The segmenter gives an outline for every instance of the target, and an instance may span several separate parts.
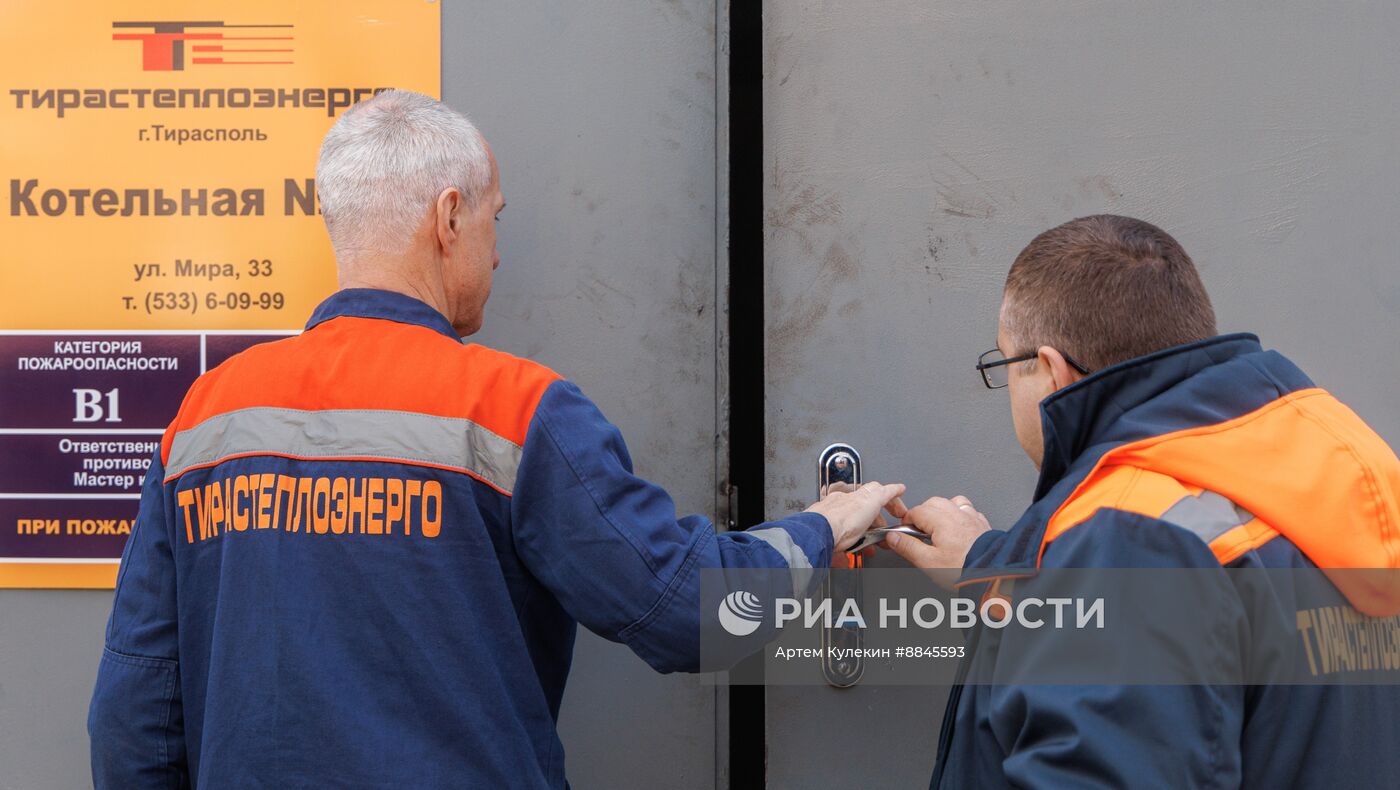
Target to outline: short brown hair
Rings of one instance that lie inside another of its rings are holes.
[[[1096,215],[1076,219],[1040,234],[1016,257],[1006,280],[1002,320],[1016,348],[1004,349],[1009,354],[1029,353],[1043,345],[1052,346],[1092,371],[1175,345],[1206,339],[1217,334],[1213,308],[1195,266],[1181,246],[1166,231],[1144,221],[1115,215]]]

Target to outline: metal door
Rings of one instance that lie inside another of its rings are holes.
[[[997,526],[1008,527],[1028,503],[1036,473],[1015,443],[1004,393],[984,390],[972,368],[978,353],[994,345],[1001,284],[1013,257],[1036,233],[1077,216],[1106,212],[1140,216],[1174,233],[1199,265],[1225,331],[1254,330],[1366,418],[1393,445],[1400,443],[1400,367],[1393,362],[1400,333],[1400,287],[1393,239],[1400,163],[1394,131],[1400,109],[1400,54],[1390,43],[1400,31],[1400,7],[1377,3],[1343,9],[1292,0],[1272,4],[935,2],[823,3],[771,0],[764,4],[765,275],[767,468],[766,505],[770,516],[805,506],[811,495],[815,455],[831,441],[848,441],[862,453],[866,479],[906,481],[912,496],[967,494]],[[819,686],[768,688],[766,704],[769,788],[922,787],[929,779],[946,689],[856,687],[842,690]]]
[[[623,432],[639,473],[669,489],[682,513],[716,514],[716,434],[716,10],[713,0],[649,4],[611,0],[584,4],[532,1],[506,3],[448,3],[443,10],[443,90],[446,101],[470,114],[495,149],[508,206],[499,225],[501,259],[480,342],[545,363],[577,383]],[[696,675],[659,676],[631,652],[581,629],[560,719],[568,776],[574,787],[717,787],[717,687]]]

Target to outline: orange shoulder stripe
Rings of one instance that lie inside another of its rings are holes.
[[[1152,518],[1160,518],[1185,498],[1198,496],[1205,490],[1197,486],[1186,485],[1169,476],[1135,467],[1115,466],[1099,470],[1095,482],[1080,495],[1057,511],[1047,526],[1043,546],[1047,545],[1074,527],[1086,521],[1104,507],[1138,514]],[[1207,543],[1221,565],[1228,564],[1247,552],[1277,537],[1279,533],[1257,518],[1225,531]]]
[[[1400,568],[1400,465],[1390,447],[1346,407],[1324,390],[1312,388],[1288,394],[1250,413],[1222,423],[1183,430],[1127,444],[1106,453],[1050,519],[1036,564],[1051,541],[1090,517],[1101,507],[1114,507],[1159,518],[1172,504],[1173,483],[1177,499],[1207,490],[1223,496],[1253,517],[1208,541],[1222,565],[1282,534],[1321,568]],[[1311,484],[1293,487],[1279,480],[1281,474],[1295,475]]]
[[[545,389],[562,377],[539,364],[479,345],[463,345],[425,327],[382,319],[344,316],[328,321],[299,336],[252,347],[199,378],[162,440],[162,459],[168,461],[173,434],[219,414],[251,407],[274,407],[309,410],[336,409],[392,410],[467,419],[520,446]]]
[[[1154,517],[1158,516],[1191,492],[1174,479],[1132,466],[1111,466],[1100,464],[1052,517],[1048,523],[1043,543],[1048,544],[1072,528],[1089,519],[1101,508],[1124,510]]]
[[[1318,388],[1296,391],[1247,414],[1223,422],[1155,436],[1121,446],[1106,453],[1049,520],[1037,559],[1038,567],[1050,542],[1094,515],[1100,508],[1108,507],[1158,518],[1185,496],[1200,495],[1205,489],[1220,490],[1219,481],[1227,479],[1228,470],[1243,464],[1276,465],[1277,459],[1239,450],[1236,430],[1276,413],[1291,414],[1287,408],[1298,400],[1327,394]],[[1257,518],[1230,530],[1210,542],[1210,549],[1224,565],[1279,534]],[[1182,446],[1180,440],[1193,438],[1195,445],[1210,437],[1219,437],[1205,452],[1215,455],[1215,463],[1207,469],[1168,464],[1174,471],[1162,471],[1162,461]]]

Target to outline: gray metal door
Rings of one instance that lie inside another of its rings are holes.
[[[1107,212],[1140,216],[1173,232],[1198,263],[1225,331],[1255,331],[1367,419],[1393,445],[1400,443],[1400,371],[1393,348],[1400,337],[1400,280],[1394,239],[1400,165],[1395,133],[1400,107],[1399,7],[1383,3],[1341,8],[1291,0],[1267,4],[938,2],[822,3],[770,0],[764,4],[767,432],[766,505],[770,515],[804,506],[812,494],[815,455],[830,441],[847,441],[863,453],[866,479],[905,480],[914,498],[965,493],[999,526],[1008,527],[1028,503],[1035,472],[1014,441],[1004,394],[983,389],[972,368],[978,353],[994,345],[1001,283],[1014,255],[1038,232],[1076,216]],[[946,688],[865,688],[768,688],[766,708],[769,788],[920,787],[930,776]]]
[[[715,3],[707,0],[654,4],[627,2],[530,2],[447,4],[443,10],[443,91],[445,100],[471,115],[495,149],[508,206],[500,224],[501,259],[480,342],[545,363],[577,383],[621,429],[640,474],[668,488],[682,513],[715,514],[716,504],[716,84]],[[581,630],[559,723],[569,779],[575,788],[646,787],[715,788],[717,780],[716,686],[692,675],[659,676],[627,649]]]

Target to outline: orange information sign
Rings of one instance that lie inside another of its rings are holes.
[[[0,177],[5,198],[0,217],[0,471],[0,587],[111,587],[135,515],[145,470],[186,389],[199,374],[251,344],[295,332],[335,284],[332,253],[316,208],[314,169],[320,140],[342,110],[384,88],[403,88],[437,96],[440,90],[440,12],[434,0],[339,0],[333,3],[290,3],[274,0],[126,0],[122,2],[9,0],[0,6]]]

